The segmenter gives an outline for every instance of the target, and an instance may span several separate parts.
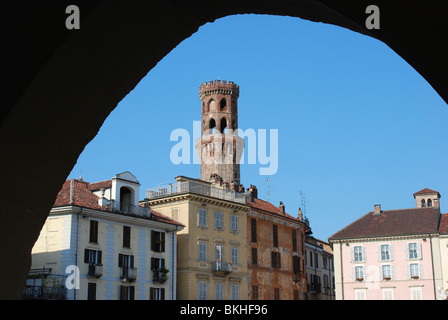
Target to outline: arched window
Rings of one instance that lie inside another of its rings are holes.
[[[226,132],[227,126],[227,121],[225,117],[224,116],[221,120],[220,126],[221,130],[221,133],[226,133],[227,131]]]
[[[227,103],[225,98],[222,98],[220,102],[220,110],[224,110],[227,109]]]
[[[426,199],[422,199],[421,202],[421,207],[426,207],[425,200]]]
[[[215,133],[216,123],[214,119],[212,117],[209,122],[209,128],[208,128],[210,133]]]
[[[125,187],[121,187],[120,190],[120,211],[127,212],[129,212],[131,209],[132,204],[133,206],[133,196],[132,192],[129,188]]]
[[[430,199],[427,200],[427,205],[428,207],[432,207],[432,200]]]

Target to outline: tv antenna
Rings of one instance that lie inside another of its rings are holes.
[[[270,193],[270,189],[269,178],[266,178],[267,188],[267,200],[269,203]]]

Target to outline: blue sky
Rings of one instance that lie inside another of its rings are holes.
[[[204,82],[218,79],[233,81],[241,87],[238,102],[240,129],[278,129],[278,170],[275,175],[263,176],[259,174],[260,163],[241,165],[241,181],[247,188],[251,183],[257,186],[260,198],[266,199],[269,179],[269,200],[274,204],[284,203],[289,214],[296,216],[301,203],[301,191],[306,200],[306,214],[310,221],[314,236],[324,240],[348,224],[373,209],[373,205],[379,203],[384,210],[415,207],[413,193],[427,187],[441,192],[441,210],[447,213],[448,179],[448,107],[431,86],[406,62],[387,46],[378,40],[335,26],[288,17],[261,15],[240,15],[227,17],[205,25],[169,53],[119,104],[106,120],[97,136],[87,145],[67,179],[82,177],[90,182],[109,179],[117,173],[130,170],[141,183],[141,199],[145,189],[169,182],[179,175],[200,178],[200,166],[196,164],[174,165],[170,159],[170,151],[177,142],[169,140],[171,132],[181,127],[193,134],[193,121],[201,121],[201,106],[198,87]]]

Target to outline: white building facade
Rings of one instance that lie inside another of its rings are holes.
[[[90,183],[79,180],[68,180],[63,187],[32,251],[32,265],[29,278],[24,291],[24,298],[59,298],[73,300],[176,300],[177,239],[177,231],[182,230],[183,225],[148,208],[138,206],[138,193],[139,183],[131,173],[125,172],[109,180],[96,183]]]

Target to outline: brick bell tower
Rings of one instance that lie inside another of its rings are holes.
[[[199,93],[202,105],[202,132],[201,137],[196,142],[196,148],[201,164],[201,179],[206,181],[213,182],[219,181],[224,184],[228,184],[230,189],[241,192],[244,188],[240,183],[240,167],[239,163],[244,150],[244,139],[238,136],[236,130],[238,127],[238,117],[237,100],[239,96],[239,86],[232,82],[216,80],[217,81],[204,82],[200,87]]]

